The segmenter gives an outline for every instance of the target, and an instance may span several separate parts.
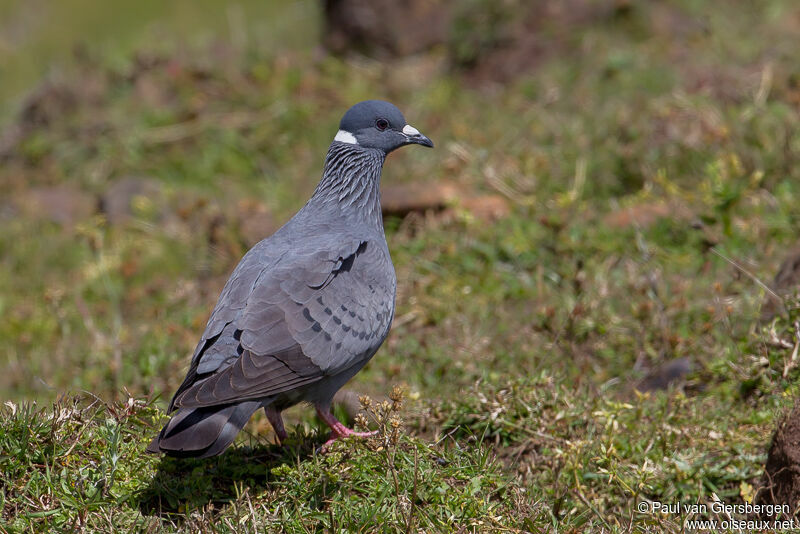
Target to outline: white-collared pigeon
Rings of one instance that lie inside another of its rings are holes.
[[[168,406],[172,417],[146,450],[180,456],[207,457],[222,454],[256,410],[262,407],[280,440],[287,438],[280,411],[303,401],[313,404],[320,417],[332,428],[332,439],[357,433],[344,426],[329,412],[334,394],[371,359],[388,334],[395,309],[396,277],[385,238],[380,203],[379,183],[386,154],[404,145],[415,144],[432,147],[432,141],[406,122],[401,112],[389,102],[373,100],[358,103],[346,112],[327,154],[321,181],[305,206],[276,233],[255,245],[242,259],[226,283],[194,353],[187,376]]]

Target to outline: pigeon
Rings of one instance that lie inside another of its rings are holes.
[[[330,412],[333,395],[371,359],[388,335],[395,309],[396,277],[385,236],[380,203],[379,181],[386,156],[397,148],[412,144],[433,147],[432,141],[406,122],[402,113],[392,103],[372,99],[355,105],[344,114],[326,157],[322,177],[311,198],[284,226],[246,252],[226,283],[195,350],[186,377],[169,404],[170,420],[148,446],[147,452],[201,458],[219,455],[229,446],[255,411],[262,407],[281,443],[287,438],[280,412],[302,401],[313,405],[318,415],[332,430],[330,441],[350,435],[366,436],[345,426]]]

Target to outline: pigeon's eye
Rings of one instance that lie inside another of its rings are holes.
[[[377,129],[381,131],[382,131],[386,130],[389,126],[389,121],[383,118],[378,118],[380,119],[377,119],[375,124]]]

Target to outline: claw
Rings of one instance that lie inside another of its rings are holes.
[[[332,430],[330,437],[322,446],[319,450],[324,453],[332,443],[341,438],[352,436],[354,437],[365,438],[376,435],[379,431],[359,432],[355,431],[347,427],[343,424],[329,411],[316,406],[317,413],[320,417]]]

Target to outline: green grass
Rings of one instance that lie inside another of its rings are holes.
[[[537,508],[527,501],[523,487],[507,478],[489,450],[439,446],[410,437],[400,429],[399,404],[374,405],[369,411],[379,421],[380,435],[366,440],[351,439],[334,444],[325,454],[313,454],[319,442],[299,429],[283,448],[258,442],[211,461],[159,459],[140,452],[161,413],[155,408],[132,398],[116,405],[65,399],[44,410],[7,404],[3,410],[2,468],[10,484],[4,489],[3,517],[11,531],[64,531],[80,528],[93,531],[172,529],[205,530],[213,523],[217,532],[260,532],[265,529],[283,532],[304,532],[322,530],[372,530],[377,523],[387,532],[426,531],[506,527],[510,521],[521,523]],[[38,495],[37,500],[17,499],[17,495]]]
[[[267,49],[280,50],[311,47],[318,39],[317,11],[310,2],[239,1],[229,6],[206,0],[194,1],[180,0],[166,4],[150,0],[112,4],[95,0],[71,0],[40,5],[22,1],[10,0],[0,4],[0,76],[4,81],[0,88],[0,118],[6,118],[16,104],[23,100],[26,92],[44,76],[57,78],[69,71],[83,56],[100,57],[106,62],[118,65],[130,65],[133,59],[131,52],[141,46],[166,51],[181,47],[207,44],[209,40],[224,40],[233,46],[249,41]],[[295,31],[300,26],[305,31]]]
[[[590,24],[554,18],[543,31],[572,36],[525,75],[492,89],[470,87],[460,73],[435,67],[450,48],[401,64],[316,56],[300,41],[275,49],[254,35],[236,43],[221,29],[190,44],[126,42],[117,52],[72,60],[57,79],[39,90],[40,104],[5,125],[13,137],[0,166],[4,195],[0,202],[0,399],[1,528],[14,532],[145,530],[330,532],[337,531],[677,531],[686,517],[637,513],[641,500],[694,503],[750,500],[761,476],[771,430],[798,392],[798,370],[792,360],[797,299],[788,299],[788,315],[763,326],[757,323],[765,292],[749,275],[768,283],[797,235],[800,189],[796,5],[772,0],[730,10],[724,2],[673,1],[613,11]],[[326,454],[314,453],[323,440],[308,408],[290,410],[291,439],[284,450],[271,445],[266,420],[256,417],[233,450],[216,460],[176,461],[142,454],[162,420],[164,403],[183,377],[190,353],[227,276],[254,238],[248,225],[257,214],[269,214],[262,233],[290,217],[316,186],[325,150],[343,110],[356,101],[376,96],[396,102],[409,120],[438,144],[434,151],[406,149],[389,157],[383,183],[451,179],[463,190],[502,195],[510,206],[509,216],[487,223],[455,201],[446,214],[417,214],[385,221],[398,277],[397,321],[385,346],[348,387],[381,399],[398,384],[409,392],[404,408],[372,406],[380,439],[339,443]],[[63,225],[24,207],[29,194],[59,183],[93,199],[125,177],[147,178],[159,193],[132,199],[131,217],[117,222],[87,214]],[[689,358],[693,371],[669,391],[640,394],[634,388],[650,370],[674,358]],[[623,213],[661,212],[653,221],[616,222]]]

